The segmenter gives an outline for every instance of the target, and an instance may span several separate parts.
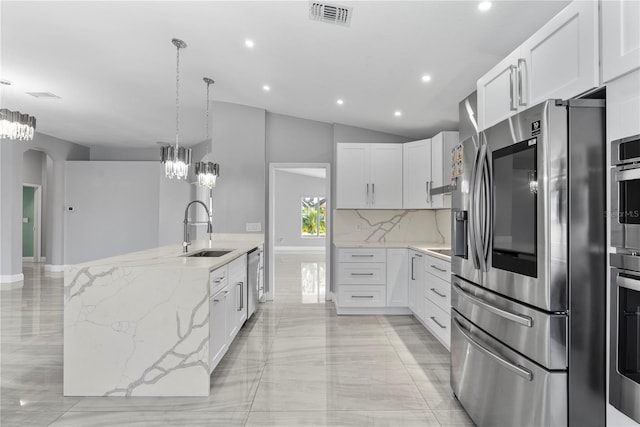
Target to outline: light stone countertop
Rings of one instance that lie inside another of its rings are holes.
[[[394,248],[414,250],[439,259],[449,262],[451,261],[451,257],[432,251],[434,250],[447,249],[451,249],[450,244],[443,243],[425,242],[358,242],[341,241],[337,242],[334,242],[334,246],[338,248]]]
[[[183,248],[181,243],[154,248],[76,264],[66,267],[76,269],[87,267],[106,267],[110,266],[127,267],[189,268],[207,269],[212,271],[230,262],[264,243],[264,234],[214,234],[211,241],[207,240],[192,241],[186,254],[182,252]],[[193,253],[198,252],[204,249],[231,250],[229,254],[219,257],[187,257]]]

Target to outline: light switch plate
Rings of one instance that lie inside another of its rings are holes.
[[[262,231],[261,224],[261,223],[257,222],[259,223],[246,223],[246,231],[249,232],[258,232]]]

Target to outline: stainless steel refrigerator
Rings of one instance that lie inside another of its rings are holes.
[[[478,134],[473,134],[456,148],[455,189],[452,194],[452,308],[451,385],[455,394],[477,426],[605,426],[605,316],[606,312],[605,203],[605,110],[603,100],[550,100],[530,108]]]

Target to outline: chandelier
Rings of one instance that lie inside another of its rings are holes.
[[[186,48],[187,44],[183,41],[175,38],[171,41],[176,47],[177,51],[176,60],[176,131],[175,146],[165,146],[161,148],[161,161],[165,166],[165,175],[170,179],[175,178],[180,180],[188,178],[189,167],[191,163],[191,148],[179,147],[179,114],[180,64],[180,49]]]
[[[195,163],[195,171],[197,182],[199,186],[211,189],[215,187],[217,179],[219,175],[219,164],[209,161],[212,157],[211,148],[213,144],[212,139],[210,142],[209,127],[209,108],[210,102],[209,93],[210,85],[214,84],[214,80],[205,76],[203,79],[207,86],[206,99],[206,120],[205,124],[206,130],[206,141],[210,143],[208,152],[201,161]]]
[[[36,124],[36,118],[27,114],[23,114],[18,111],[12,111],[2,108],[4,109],[0,109],[0,138],[12,140],[33,140]]]

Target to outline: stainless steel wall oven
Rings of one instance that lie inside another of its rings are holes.
[[[614,214],[611,220],[611,242],[613,247],[634,251],[640,251],[640,134],[612,142],[612,162],[615,167],[612,172],[611,187],[611,208]]]

